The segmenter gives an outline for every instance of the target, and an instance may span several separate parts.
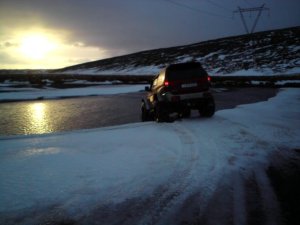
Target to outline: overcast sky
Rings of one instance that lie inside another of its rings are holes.
[[[188,44],[228,36],[244,34],[245,30],[238,14],[233,15],[233,11],[239,6],[243,8],[259,7],[263,4],[271,11],[263,11],[255,31],[283,28],[300,25],[300,0],[294,0],[166,0],[0,0],[0,68],[58,68],[85,62],[144,50]],[[250,28],[254,22],[257,12],[244,14]],[[48,45],[45,49],[42,45]]]

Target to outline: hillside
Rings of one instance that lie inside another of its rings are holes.
[[[237,36],[207,41],[189,45],[144,51],[127,55],[100,60],[72,66],[61,69],[55,71],[56,73],[71,74],[128,75],[151,75],[155,74],[166,65],[172,63],[176,63],[194,60],[201,62],[208,72],[212,75],[276,75],[300,73],[300,26],[291,28],[261,32],[248,35]]]

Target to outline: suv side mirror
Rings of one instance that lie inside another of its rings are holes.
[[[150,91],[150,87],[149,86],[145,86],[145,91],[149,92]]]

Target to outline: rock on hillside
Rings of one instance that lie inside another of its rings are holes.
[[[54,71],[58,73],[73,74],[91,74],[114,75],[151,75],[155,74],[162,68],[171,63],[176,63],[194,60],[201,62],[204,68],[212,75],[258,75],[289,74],[300,73],[300,27],[293,27],[284,29],[261,32],[248,35],[237,36],[208,41],[183,46],[144,51],[132,54],[101,60],[68,67]]]

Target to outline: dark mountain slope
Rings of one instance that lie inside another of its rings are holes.
[[[144,51],[127,55],[100,60],[81,64],[68,67],[54,71],[59,73],[82,74],[119,74],[133,75],[137,74],[142,75],[152,75],[158,72],[158,70],[168,64],[194,60],[201,62],[210,74],[241,74],[245,73],[256,75],[256,74],[269,75],[274,74],[299,73],[300,69],[300,27],[293,27],[284,29],[261,32],[255,33],[251,35],[246,35],[223,38],[189,45]]]

